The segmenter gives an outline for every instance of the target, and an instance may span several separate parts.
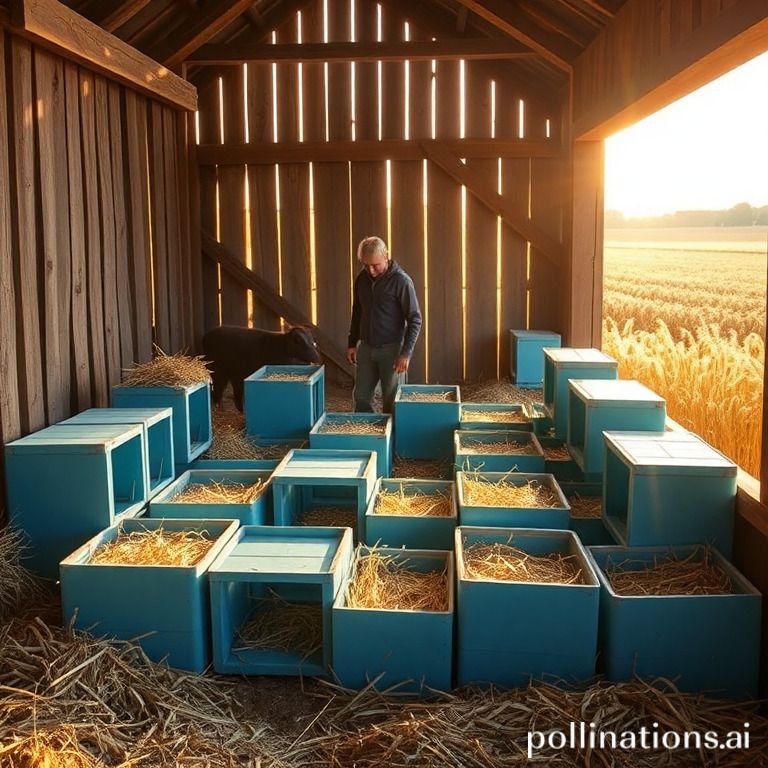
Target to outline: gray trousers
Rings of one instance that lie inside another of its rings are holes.
[[[401,346],[400,342],[389,344],[376,348],[370,346],[364,342],[360,342],[357,352],[356,376],[354,390],[354,403],[356,412],[373,412],[372,402],[376,385],[380,380],[382,389],[383,412],[391,414],[398,384],[405,383],[405,374],[397,374],[393,368],[394,363],[400,352]]]

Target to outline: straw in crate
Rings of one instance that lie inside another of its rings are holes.
[[[515,430],[457,430],[454,434],[454,449],[456,468],[468,470],[473,469],[481,469],[488,471],[544,472],[545,462],[543,452],[536,437],[530,432]]]

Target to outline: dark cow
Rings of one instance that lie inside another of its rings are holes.
[[[215,403],[219,403],[228,381],[232,382],[235,406],[243,411],[243,399],[244,379],[264,365],[295,364],[317,364],[322,362],[317,346],[309,330],[304,327],[294,327],[284,333],[236,326],[220,326],[207,332],[203,338],[203,352],[212,369],[213,397]]]

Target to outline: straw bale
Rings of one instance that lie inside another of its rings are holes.
[[[131,368],[123,370],[122,386],[132,387],[177,386],[186,386],[211,381],[210,373],[202,356],[191,357],[182,353],[167,355],[159,347],[155,346],[155,356],[151,361],[135,365]]]

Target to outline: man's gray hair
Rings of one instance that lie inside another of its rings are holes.
[[[377,236],[370,236],[362,239],[359,244],[357,250],[357,257],[358,261],[361,261],[363,255],[374,254],[382,254],[389,260],[389,255],[386,244],[383,239]]]

